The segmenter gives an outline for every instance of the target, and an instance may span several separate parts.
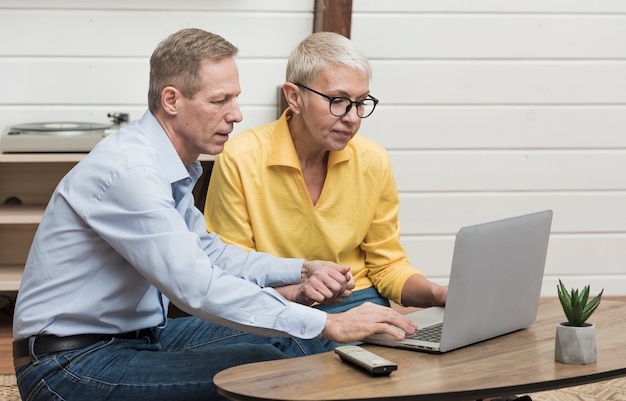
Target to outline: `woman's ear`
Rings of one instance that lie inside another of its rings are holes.
[[[285,82],[282,87],[283,93],[288,106],[294,113],[299,113],[302,108],[302,103],[300,91],[297,85],[289,82]]]

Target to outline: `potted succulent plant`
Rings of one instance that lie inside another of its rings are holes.
[[[597,308],[600,303],[603,290],[593,299],[589,301],[590,286],[588,284],[581,292],[577,289],[571,289],[569,293],[560,279],[557,288],[558,296],[564,311],[567,321],[558,324],[556,333],[555,356],[556,361],[568,364],[587,364],[596,362],[597,358],[596,341],[596,328],[594,324],[586,322]]]

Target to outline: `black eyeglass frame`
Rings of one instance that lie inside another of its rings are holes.
[[[301,88],[305,89],[321,96],[329,100],[329,110],[332,115],[336,117],[343,117],[349,113],[353,105],[357,106],[356,107],[356,112],[358,117],[362,119],[370,116],[374,111],[379,101],[379,100],[371,95],[368,95],[365,99],[358,101],[353,101],[347,97],[341,96],[330,96],[317,91],[304,85],[300,83],[295,83],[295,85]],[[344,113],[339,115],[333,113],[332,108],[332,103],[337,99],[344,99],[349,102]],[[364,100],[369,100],[373,101],[374,105],[370,113],[365,116],[361,116],[359,113],[359,104],[362,104]]]

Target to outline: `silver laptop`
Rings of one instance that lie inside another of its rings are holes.
[[[533,324],[537,315],[553,212],[547,210],[530,214],[461,228],[456,235],[446,306],[426,308],[406,315],[418,325],[418,332],[400,341],[386,334],[378,334],[364,339],[365,343],[429,352],[442,353],[528,327]],[[440,339],[422,338],[429,331],[439,331]]]

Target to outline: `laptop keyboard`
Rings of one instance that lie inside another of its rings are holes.
[[[409,339],[425,341],[434,342],[440,342],[442,329],[443,324],[442,323],[422,329],[418,329],[415,333],[406,335],[406,338]]]

